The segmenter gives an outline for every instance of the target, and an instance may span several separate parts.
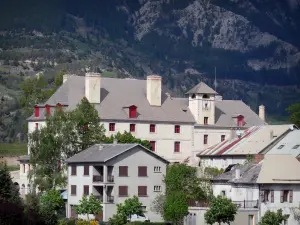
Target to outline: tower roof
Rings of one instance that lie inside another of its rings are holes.
[[[201,82],[195,86],[190,90],[185,94],[219,94],[203,82]]]

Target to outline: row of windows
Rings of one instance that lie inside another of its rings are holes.
[[[265,190],[260,192],[260,197],[262,202],[269,202],[274,203],[274,190]],[[292,203],[293,201],[293,191],[291,190],[283,190],[281,191],[280,192],[280,202],[282,203],[287,202]]]
[[[118,189],[118,196],[121,197],[127,197],[128,195],[128,186],[119,186]],[[141,197],[146,197],[148,196],[147,191],[147,186],[138,186],[138,196]],[[72,196],[76,196],[77,194],[77,186],[75,185],[71,185],[71,194]],[[83,188],[83,195],[89,195],[89,185],[84,185]],[[161,192],[162,190],[161,186],[160,185],[156,185],[153,187],[153,191],[156,192]]]
[[[119,177],[127,177],[128,175],[128,166],[119,166]],[[138,169],[138,176],[141,177],[147,177],[147,166],[139,166]],[[72,176],[76,176],[77,174],[77,167],[78,166],[75,165],[71,166],[71,174]],[[84,176],[88,176],[89,174],[89,165],[84,165],[84,170],[83,174]],[[153,170],[155,174],[156,173],[160,173],[161,171],[161,167],[157,166],[155,166]]]
[[[155,133],[156,131],[156,125],[154,124],[150,124],[149,127],[149,132],[151,133]],[[115,131],[116,129],[116,124],[114,123],[109,123],[109,131]],[[129,128],[130,132],[136,132],[136,124],[129,124]],[[174,128],[174,133],[180,133],[180,125],[175,125]]]

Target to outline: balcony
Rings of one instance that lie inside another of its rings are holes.
[[[107,202],[110,203],[114,203],[114,197],[112,196],[107,196]]]
[[[93,178],[93,182],[103,182],[103,176],[101,175],[94,175]]]
[[[103,202],[103,196],[101,195],[96,195],[95,198],[100,201]]]
[[[112,182],[113,184],[114,180],[114,176],[112,175],[108,175],[107,178],[107,182]]]
[[[245,200],[243,201],[233,201],[234,204],[238,206],[238,208],[258,208],[258,200],[249,201]]]

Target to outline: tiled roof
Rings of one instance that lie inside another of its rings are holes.
[[[95,104],[95,107],[98,112],[101,119],[106,120],[145,121],[179,123],[189,123],[193,124],[196,122],[188,107],[189,102],[188,98],[175,98],[168,96],[163,90],[162,95],[162,103],[161,107],[153,106],[150,105],[147,99],[146,92],[146,80],[108,78],[102,77],[101,80],[101,88],[100,92],[101,100],[101,104]],[[216,101],[215,117],[216,126],[224,126],[229,127],[236,126],[236,122],[233,116],[237,114],[242,114],[245,118],[245,127],[264,125],[265,123],[246,104],[241,101],[224,100],[222,101]],[[48,104],[54,106],[58,103],[63,105],[67,105],[66,110],[73,110],[85,95],[85,87],[84,76],[71,76],[50,98],[45,104]],[[133,105],[137,106],[137,118],[128,118],[127,107]],[[40,118],[35,118],[33,114],[28,120],[45,120],[45,108],[40,108]],[[55,110],[51,107],[51,113]]]
[[[96,144],[81,152],[73,156],[66,160],[67,163],[77,163],[86,162],[84,163],[93,162],[97,162],[104,163],[113,158],[121,154],[131,150],[134,149],[139,148],[139,149],[148,153],[162,161],[166,163],[170,163],[168,161],[149,150],[138,144]]]
[[[218,94],[218,93],[203,82],[201,82],[198,84],[186,93],[187,94]]]
[[[198,154],[199,157],[208,156],[231,155],[240,155],[257,154],[267,147],[273,143],[278,140],[288,132],[289,132],[292,125],[268,125],[264,126],[254,126],[241,132],[241,136],[221,142],[204,150]],[[233,135],[236,131],[232,131]]]

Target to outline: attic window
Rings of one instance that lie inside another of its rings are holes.
[[[237,118],[237,126],[240,127],[244,126],[245,122],[244,124],[244,116],[243,115],[239,115]]]
[[[296,145],[291,149],[298,149],[300,145]]]
[[[137,107],[134,105],[133,105],[129,107],[129,118],[136,118],[137,116],[137,109],[136,111]]]
[[[206,99],[209,98],[207,94],[204,94],[203,97],[204,98]]]
[[[37,106],[35,106],[35,117],[39,117],[39,107]]]
[[[282,149],[284,146],[285,145],[281,145],[276,149]]]

